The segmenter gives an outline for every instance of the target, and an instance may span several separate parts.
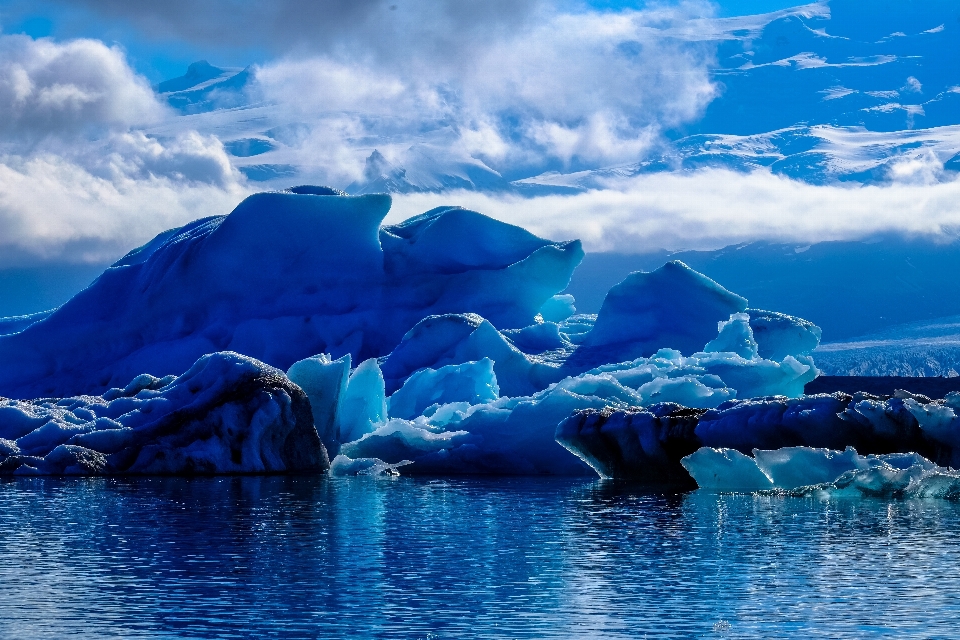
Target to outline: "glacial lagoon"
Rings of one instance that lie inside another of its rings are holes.
[[[191,478],[14,478],[0,483],[0,638],[534,638],[950,638],[960,625],[960,504],[943,500],[822,499],[759,495],[652,492],[639,487],[589,478],[486,478],[336,477],[320,476]]]

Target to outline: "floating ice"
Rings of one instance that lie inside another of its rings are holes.
[[[681,459],[681,463],[701,489],[720,492],[749,492],[772,489],[774,485],[770,478],[761,471],[754,459],[734,449],[718,449],[704,447]]]
[[[346,389],[341,398],[337,418],[338,430],[341,442],[347,442],[358,439],[366,434],[374,431],[387,420],[387,404],[384,389],[384,380],[379,365],[375,359],[368,359],[359,365],[350,375]]]
[[[351,459],[341,454],[335,457],[330,466],[330,473],[335,476],[366,476],[399,475],[398,468],[412,463],[406,460],[393,464],[389,464],[375,458],[365,458]]]
[[[600,410],[581,410],[558,426],[556,433],[557,441],[592,467],[601,477],[634,479],[655,483],[690,483],[690,477],[677,463],[680,457],[697,449],[698,443],[693,433],[700,412],[667,402],[645,409],[612,410],[608,408]]]
[[[721,321],[718,326],[719,332],[717,337],[706,344],[702,351],[713,353],[734,353],[746,359],[752,359],[758,356],[758,345],[754,337],[750,315],[746,313],[735,313],[730,316],[729,320]]]
[[[750,492],[777,489],[794,495],[908,497],[929,497],[960,499],[960,473],[948,468],[939,467],[929,460],[915,453],[860,456],[852,447],[841,451],[803,447],[794,447],[775,450],[754,450],[752,458],[734,450],[705,447],[683,458],[681,462],[703,490],[719,492]]]
[[[407,461],[406,473],[582,474],[592,466],[602,474],[667,479],[687,478],[678,459],[705,444],[738,448],[835,443],[828,435],[883,431],[867,407],[849,407],[837,399],[792,401],[818,373],[809,352],[820,338],[815,326],[789,316],[746,309],[746,301],[678,261],[650,273],[633,273],[610,291],[598,316],[577,315],[573,296],[560,294],[583,254],[578,242],[554,243],[469,210],[440,207],[396,225],[378,228],[390,205],[389,196],[346,197],[328,188],[304,186],[247,198],[229,216],[203,219],[163,234],[118,261],[89,288],[49,316],[0,321],[0,392],[18,397],[96,391],[135,378],[125,397],[153,390],[160,374],[169,385],[202,354],[231,349],[287,369],[288,378],[253,359],[242,362],[270,370],[287,396],[310,400],[309,420],[327,452],[338,455],[335,474],[390,473]],[[134,468],[107,459],[126,435],[111,421],[108,428],[89,426],[120,418],[78,407],[81,431],[42,420],[10,438],[9,456],[51,456],[50,444],[89,443],[92,454],[72,449],[76,467],[115,473]],[[259,469],[256,462],[199,458],[170,463],[169,472],[195,465],[214,471]],[[581,434],[565,419],[582,410],[614,411],[605,430],[587,421]],[[27,403],[16,404],[15,415],[0,414],[0,429],[23,423]],[[124,421],[147,420],[151,405],[132,404]],[[237,415],[239,434],[252,423],[241,410]],[[282,469],[272,458],[261,470]],[[908,407],[896,414],[915,421]],[[744,399],[774,395],[780,397],[753,402]],[[103,404],[120,391],[105,391]]]
[[[279,371],[240,354],[219,353],[203,356],[181,377],[140,375],[123,389],[112,389],[102,395],[28,401],[0,400],[0,474],[49,474],[56,475],[141,474],[273,473],[295,471],[322,471],[328,467],[328,457],[315,428],[307,395]]]
[[[960,403],[960,393],[938,402],[904,393],[885,398],[860,394],[854,397],[840,393],[795,398],[775,397],[725,401],[713,409],[662,409],[654,405],[647,408],[608,408],[601,412],[584,409],[557,425],[557,441],[591,465],[600,476],[642,478],[675,477],[682,463],[702,486],[756,490],[767,486],[751,469],[744,470],[743,455],[754,454],[749,463],[759,468],[775,488],[792,489],[801,485],[831,482],[847,470],[859,468],[854,449],[873,455],[886,454],[885,461],[930,459],[938,465],[954,467],[960,465],[960,440],[955,410]],[[683,456],[699,449],[690,464],[680,462]],[[702,483],[695,469],[707,479]],[[668,433],[671,445],[664,445]]]
[[[781,313],[752,309],[747,309],[753,337],[757,341],[759,357],[779,361],[788,356],[810,355],[819,345],[822,333],[820,328],[808,321]]]
[[[532,361],[500,333],[490,322],[475,314],[450,314],[426,317],[404,335],[399,344],[383,362],[382,366],[388,394],[396,391],[410,375],[423,368],[437,369],[447,365],[456,365],[488,358],[494,362],[494,369],[501,393],[508,395],[528,395],[563,377],[556,369]]]

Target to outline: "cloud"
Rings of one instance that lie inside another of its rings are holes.
[[[153,176],[143,179],[128,177],[105,178],[96,176],[82,167],[54,155],[37,155],[26,159],[4,158],[0,165],[0,268],[48,260],[79,262],[100,262],[113,260],[162,231],[203,216],[228,213],[246,193],[238,184],[225,188],[203,183],[186,184],[168,177]]]
[[[490,31],[487,38],[470,44],[469,56],[462,51],[463,43],[446,52],[418,42],[414,30],[403,53],[384,60],[380,55],[292,55],[258,66],[252,91],[256,97],[330,134],[349,131],[355,146],[376,145],[386,156],[402,161],[404,150],[416,142],[431,142],[480,159],[496,169],[557,165],[571,167],[637,160],[659,142],[662,130],[696,119],[718,92],[709,75],[715,45],[676,39],[665,34],[678,25],[710,10],[708,4],[690,3],[675,7],[641,11],[560,13],[541,10],[539,20]],[[312,137],[310,150],[340,146],[345,139]],[[441,30],[433,19],[431,30]]]
[[[708,170],[690,174],[650,174],[610,181],[605,188],[572,195],[554,195],[531,198],[467,192],[395,196],[388,222],[395,222],[439,205],[461,205],[526,228],[551,239],[583,239],[586,251],[613,251],[636,253],[659,249],[713,249],[737,243],[762,240],[808,244],[822,241],[866,239],[889,233],[924,236],[943,241],[954,240],[960,232],[960,181],[925,184],[921,181],[876,186],[815,186],[763,171],[746,174],[722,170]],[[903,167],[904,177],[915,178],[929,168]]]
[[[91,40],[56,41],[18,36],[0,36],[0,268],[49,258],[76,262],[112,260],[163,230],[205,215],[228,212],[247,191],[218,138],[187,129],[162,138],[145,135],[144,128],[175,117],[172,111],[160,103],[147,82],[130,68],[121,49]]]
[[[6,10],[15,15],[35,11],[38,2],[57,9],[58,18],[72,21],[74,30],[89,30],[93,24],[124,24],[132,26],[141,37],[157,41],[177,41],[208,50],[238,49],[263,51],[274,58],[294,51],[326,54],[347,52],[350,57],[366,57],[380,65],[389,64],[400,56],[425,56],[432,59],[446,58],[454,63],[478,41],[485,40],[496,34],[513,30],[534,19],[538,11],[548,4],[542,0],[487,0],[480,2],[464,2],[460,0],[273,0],[269,2],[226,0],[169,0],[148,3],[117,0],[20,0],[18,7]]]
[[[83,39],[60,43],[45,39],[35,40],[26,36],[0,36],[0,134],[7,140],[33,139],[50,135],[88,135],[102,131],[148,125],[160,121],[166,110],[156,98],[148,83],[129,67],[121,50],[116,47],[108,47],[99,41]]]

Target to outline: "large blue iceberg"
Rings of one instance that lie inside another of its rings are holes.
[[[379,227],[392,202],[387,194],[352,197],[313,194],[324,190],[302,188],[287,192],[260,193],[246,199],[228,216],[206,218],[165,233],[120,259],[85,290],[44,319],[0,338],[0,395],[19,398],[102,392],[144,373],[159,376],[183,374],[201,355],[230,349],[284,369],[300,359],[324,352],[339,357],[349,353],[356,361],[389,354],[405,333],[428,314],[476,312],[500,328],[520,328],[532,322],[542,304],[564,288],[583,255],[579,242],[553,243],[471,211],[452,207],[436,209],[394,226]]]
[[[419,473],[584,474],[598,468],[586,448],[573,445],[557,428],[575,412],[648,411],[662,423],[758,397],[796,398],[818,373],[810,353],[819,344],[820,329],[798,318],[749,308],[746,300],[677,261],[652,272],[632,274],[612,289],[598,315],[577,314],[574,297],[562,293],[583,255],[579,242],[552,242],[470,210],[444,206],[392,226],[379,226],[390,207],[389,195],[346,196],[322,187],[301,187],[247,197],[230,215],[203,219],[163,234],[119,260],[82,293],[54,312],[0,323],[0,394],[10,398],[0,411],[7,467],[19,473],[278,472],[325,468],[329,456],[334,474]],[[272,443],[290,428],[305,460],[268,452],[233,460],[230,437],[251,438],[253,401],[242,393],[200,423],[226,425],[234,415],[240,429],[207,449],[190,439],[197,429],[182,408],[185,389],[218,389],[218,398],[240,384],[246,371],[272,382],[255,393],[286,418],[267,430]],[[678,459],[694,450],[685,445],[675,450],[668,432],[662,474],[684,473]],[[141,426],[166,415],[163,442],[151,440]],[[159,446],[166,462],[143,460]]]

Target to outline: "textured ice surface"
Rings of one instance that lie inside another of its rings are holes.
[[[225,350],[237,351],[284,369],[301,359],[325,352],[337,358],[348,353],[357,361],[390,353],[409,329],[430,314],[476,312],[500,328],[518,328],[531,324],[543,304],[568,284],[570,274],[583,255],[579,242],[553,243],[480,214],[455,207],[436,209],[395,226],[379,227],[390,206],[389,195],[351,197],[288,192],[259,193],[244,200],[230,215],[203,219],[165,233],[117,262],[90,286],[48,317],[18,332],[0,336],[0,394],[20,398],[105,391],[140,374],[181,374],[202,354]]]
[[[384,381],[379,365],[375,359],[368,359],[359,365],[350,375],[346,389],[342,396],[337,418],[338,430],[341,442],[347,442],[358,439],[364,435],[373,431],[381,424],[387,420],[387,403],[384,388]]]
[[[402,387],[389,398],[388,412],[391,417],[407,419],[413,419],[423,414],[431,407],[458,402],[466,402],[470,404],[479,404],[496,400],[499,396],[499,389],[493,367],[493,361],[487,357],[475,362],[468,362],[458,365],[448,365],[437,369],[423,368],[407,378]]]
[[[671,403],[664,403],[645,409],[633,408],[615,411],[610,408],[580,411],[558,425],[556,436],[558,442],[587,463],[602,477],[640,480],[650,483],[690,483],[690,477],[676,462],[683,456],[696,450],[699,445],[694,433],[700,412]]]
[[[342,455],[337,455],[331,463],[330,468],[331,474],[335,476],[366,476],[399,475],[398,468],[410,464],[410,461],[402,461],[395,464],[388,464],[378,459],[372,458],[364,458],[352,459]]]
[[[804,447],[794,447],[775,450],[754,450],[752,458],[734,450],[704,447],[680,461],[703,490],[719,492],[736,491],[747,492],[777,489],[797,495],[866,496],[960,499],[960,473],[950,468],[939,467],[929,460],[915,453],[902,453],[862,456],[849,447],[842,451]]]
[[[114,388],[101,395],[27,401],[0,400],[0,474],[50,474],[57,475],[259,473],[325,470],[329,459],[314,426],[310,404],[305,394],[278,370],[236,353],[216,353],[202,357],[181,377],[157,378],[143,373],[122,389]]]

